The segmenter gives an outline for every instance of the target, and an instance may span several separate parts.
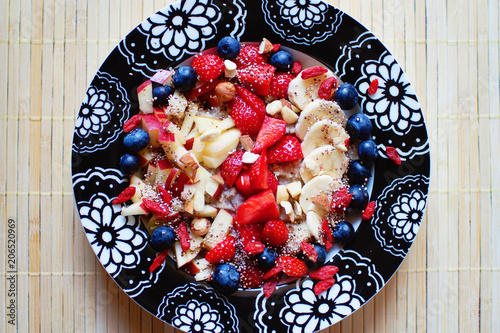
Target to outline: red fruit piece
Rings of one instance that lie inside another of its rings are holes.
[[[289,231],[286,225],[282,220],[277,219],[275,220],[271,220],[266,223],[262,232],[261,239],[266,244],[273,246],[280,246],[285,244],[289,237]]]
[[[303,155],[300,142],[294,135],[285,135],[276,143],[267,149],[267,157],[268,163],[278,163],[302,159]]]
[[[228,103],[231,118],[233,119],[237,128],[245,135],[255,136],[259,131],[266,114],[266,107],[264,102],[257,96],[248,90],[242,87],[236,86],[237,95],[233,100]]]
[[[210,81],[215,79],[221,75],[224,70],[224,63],[223,59],[218,56],[214,54],[203,54],[198,56],[193,60],[192,65],[198,75],[199,79],[202,81]]]
[[[257,190],[264,190],[268,189],[268,166],[267,162],[266,151],[264,150],[257,159],[252,166],[250,170],[250,177],[251,187],[254,191]]]
[[[274,292],[278,283],[278,278],[272,278],[264,282],[263,289],[264,296],[267,298],[271,297],[271,296]]]
[[[161,184],[158,184],[157,186],[162,199],[165,204],[170,207],[171,205],[172,196],[171,195]]]
[[[252,45],[247,44],[241,47],[238,57],[233,61],[237,64],[238,68],[244,68],[251,65],[260,64],[265,64],[267,61],[267,57],[264,55],[259,53],[259,47]]]
[[[301,63],[297,61],[295,61],[292,67],[291,72],[294,76],[296,76],[302,71],[303,67]]]
[[[331,278],[329,279],[323,280],[318,282],[314,287],[313,290],[316,296],[327,290],[331,288],[335,283],[335,279]]]
[[[379,83],[378,79],[376,77],[370,84],[370,85],[367,92],[369,96],[375,94],[378,89]]]
[[[327,219],[323,219],[322,224],[322,230],[324,234],[324,237],[325,247],[328,252],[333,246],[333,234],[331,230]]]
[[[188,184],[193,184],[192,180],[191,179],[187,173],[183,172],[182,172],[171,186],[170,191],[173,197],[180,197],[184,189],[184,186]]]
[[[339,268],[335,266],[331,265],[325,265],[318,269],[309,273],[309,277],[320,280],[324,280],[332,278],[339,270]]]
[[[244,225],[242,226],[237,223],[235,223],[235,230],[239,233],[239,237],[238,238],[244,248],[250,243],[255,242],[260,242],[261,235],[263,227],[263,224],[250,224]]]
[[[133,116],[124,123],[123,128],[124,132],[127,133],[131,131],[137,127],[142,121],[142,114],[138,114]]]
[[[234,185],[240,194],[247,198],[252,197],[250,196],[254,195],[254,190],[252,189],[251,176],[251,171],[250,169],[246,169],[241,171],[239,175],[234,184]]]
[[[240,281],[241,285],[244,289],[257,288],[262,286],[264,282],[262,278],[262,271],[260,271],[257,267],[253,266],[246,266],[241,270],[240,275]]]
[[[290,82],[294,79],[294,75],[293,75],[289,73],[278,73],[272,78],[269,90],[269,95],[272,97],[279,99],[288,97],[288,89]]]
[[[399,154],[395,148],[390,146],[387,146],[386,149],[386,154],[395,164],[400,165],[401,165],[401,160]]]
[[[179,239],[183,252],[186,252],[190,247],[190,238],[186,223],[182,222],[183,223],[180,223],[177,231],[177,235]]]
[[[142,204],[146,211],[147,211],[160,218],[168,218],[170,213],[169,209],[163,205],[149,199],[144,198],[142,201]]]
[[[304,80],[314,77],[324,74],[328,71],[327,69],[321,66],[314,66],[304,70],[301,75],[301,78]]]
[[[157,254],[156,258],[153,261],[149,269],[150,274],[151,273],[153,272],[164,263],[166,258],[168,255],[169,250],[165,250]]]
[[[302,241],[300,245],[301,249],[305,256],[313,262],[315,263],[317,261],[318,255],[318,254],[313,244],[303,241]]]
[[[134,186],[130,186],[126,188],[118,195],[118,197],[113,200],[112,203],[113,204],[120,204],[125,202],[129,200],[134,196],[136,191],[136,187]]]
[[[242,158],[244,151],[242,150],[238,150],[226,158],[226,160],[221,164],[220,174],[224,180],[225,184],[232,187],[242,169],[243,165]]]
[[[336,191],[332,199],[331,206],[331,210],[336,213],[338,214],[342,214],[348,207],[352,199],[352,195],[349,192],[347,188],[343,187]]]
[[[270,189],[274,195],[276,194],[278,185],[279,185],[279,181],[278,180],[272,171],[268,169],[267,173],[268,173],[267,181],[268,185],[268,189]]]
[[[260,64],[256,65],[251,65],[242,69],[238,70],[237,74],[237,78],[240,84],[241,84],[252,91],[256,94],[261,96],[265,96],[269,95],[269,92],[272,78],[273,78],[275,70],[276,70],[274,66],[267,64]]]
[[[285,135],[286,131],[286,122],[280,119],[265,116],[264,120],[260,129],[257,136],[252,152],[257,154],[261,152],[265,149],[271,146],[277,142]]]
[[[252,196],[246,200],[243,204],[238,207],[236,218],[240,225],[245,225],[251,223],[260,223],[265,222],[271,219],[276,219],[280,217],[280,212],[274,195],[270,189],[263,192]]]
[[[185,97],[189,100],[193,100],[194,99],[210,92],[216,87],[219,82],[218,80],[214,80],[206,82],[204,81],[199,81],[195,87],[189,91],[185,93]]]
[[[248,243],[247,244],[244,248],[244,250],[247,254],[251,256],[257,254],[264,252],[265,246],[263,243],[257,241],[253,241]]]
[[[370,201],[372,202],[369,202],[365,209],[363,211],[361,218],[366,221],[366,220],[370,220],[374,214],[376,203],[375,201]]]
[[[284,267],[284,265],[282,262],[278,261],[275,265],[274,267],[264,274],[263,279],[267,280],[268,279],[275,276],[283,271]]]
[[[318,91],[318,96],[323,99],[328,100],[332,98],[335,88],[337,87],[338,81],[335,77],[330,77],[326,79],[321,83],[321,84]]]
[[[289,256],[282,256],[284,257],[280,257],[280,260],[283,264],[283,272],[289,276],[292,277],[299,277],[306,276],[308,273],[308,269],[305,263],[301,260],[297,258]]]
[[[235,257],[236,251],[236,242],[234,236],[227,236],[211,250],[205,254],[205,258],[209,263],[215,264],[227,262],[231,260]]]

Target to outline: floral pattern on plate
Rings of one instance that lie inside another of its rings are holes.
[[[130,115],[130,102],[127,91],[118,79],[105,72],[98,72],[87,91],[81,106],[75,125],[75,132],[73,144],[73,150],[80,153],[90,153],[108,148],[111,143],[115,141],[122,131],[123,124]]]

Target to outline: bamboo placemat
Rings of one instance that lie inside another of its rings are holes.
[[[174,1],[164,0],[66,0],[0,0],[0,217],[0,332],[179,332],[151,316],[121,291],[98,263],[83,233],[74,203],[71,180],[71,146],[75,119],[88,84],[107,55],[128,32],[145,18]],[[500,236],[500,173],[498,153],[500,149],[499,2],[490,0],[334,0],[329,2],[347,12],[374,32],[395,56],[410,78],[422,105],[430,137],[431,155],[431,181],[426,214],[417,238],[403,265],[383,290],[361,309],[326,332],[492,332],[500,328],[500,248],[496,245]],[[12,236],[16,241],[16,250],[9,252]],[[11,286],[12,274],[16,274],[17,285]],[[11,299],[15,299],[15,310],[11,309]],[[15,325],[8,323],[15,316]]]

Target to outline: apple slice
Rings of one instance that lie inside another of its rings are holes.
[[[208,233],[204,238],[202,245],[205,249],[210,250],[212,249],[225,238],[228,234],[233,224],[233,219],[232,215],[225,210],[221,209],[218,213],[213,222]]]
[[[136,202],[126,207],[122,207],[121,211],[121,215],[124,216],[144,215],[147,215],[148,213],[142,206],[142,199],[140,202]]]
[[[215,180],[216,179],[211,178],[212,174],[204,168],[201,165],[200,167],[197,171],[197,177],[202,175],[206,180],[205,192],[215,199],[218,199],[222,193],[223,187],[220,183]]]
[[[148,133],[150,138],[149,145],[157,148],[158,147],[160,146],[159,139],[159,132],[162,127],[163,127],[162,124],[154,114],[146,114],[148,115],[143,115],[141,119],[142,119],[141,128],[144,130]]]
[[[151,80],[148,80],[143,83],[137,88],[137,92],[139,105],[139,109],[145,114],[150,114],[154,112],[152,101],[153,97],[153,89]]]
[[[187,109],[186,114],[185,112],[184,118],[180,131],[183,136],[187,138],[193,127],[194,123],[194,117],[195,117],[198,110],[198,106],[195,104],[190,104]]]
[[[153,159],[148,165],[147,171],[144,176],[145,183],[152,185],[155,184],[156,177],[158,168],[158,166],[157,164]]]
[[[166,114],[177,118],[180,119],[183,117],[188,105],[187,99],[184,96],[184,95],[177,90],[171,95],[169,99],[169,103],[165,111]]]
[[[236,126],[233,119],[229,117],[227,117],[218,123],[212,126],[207,128],[204,132],[207,132],[211,130],[219,130],[222,132],[223,132]]]
[[[218,211],[215,207],[209,205],[205,205],[203,211],[199,212],[194,212],[193,216],[198,217],[214,217],[217,215]]]
[[[197,129],[199,133],[203,133],[204,132],[208,129],[212,127],[221,123],[221,120],[219,120],[214,118],[203,116],[197,116],[193,118]]]
[[[165,112],[163,108],[156,108],[155,106],[154,110],[154,114],[160,123],[164,123],[167,121],[169,121],[168,117],[165,113]]]
[[[167,70],[161,69],[152,76],[154,77],[151,77],[151,81],[159,84],[164,85],[166,84],[169,85],[171,78],[174,73],[174,71]]]
[[[194,267],[195,265],[199,271],[195,276],[195,280],[198,281],[203,281],[209,279],[212,275],[215,268],[215,265],[211,264],[204,258],[201,258],[193,260]]]
[[[159,183],[163,185],[165,185],[168,177],[170,173],[174,167],[168,160],[169,159],[161,159],[156,162],[156,171],[155,182],[153,183]]]
[[[217,168],[224,162],[228,155],[222,155],[218,157],[211,157],[206,155],[202,155],[202,158],[200,159],[206,167],[211,168]]]
[[[230,151],[234,150],[238,145],[241,134],[240,130],[236,128],[233,128],[228,130],[223,133],[214,141],[207,143],[203,151],[203,155],[214,157],[224,156],[227,157]]]
[[[157,154],[154,148],[148,146],[140,151],[138,153],[141,167],[143,167],[145,166],[156,157]]]
[[[197,256],[201,249],[201,245],[204,238],[195,235],[189,232],[190,238],[190,247],[185,253],[182,249],[180,242],[178,241],[174,242],[174,247],[175,255],[177,263],[177,267],[179,268],[192,261]]]

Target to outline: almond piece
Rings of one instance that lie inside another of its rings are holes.
[[[218,182],[219,184],[223,185],[225,183],[224,180],[220,174],[216,174],[209,177],[211,178]]]
[[[286,106],[284,106],[281,111],[281,114],[284,121],[289,125],[294,123],[298,120],[299,116],[288,107]]]
[[[266,105],[266,113],[271,116],[273,116],[280,112],[283,107],[281,101],[277,100],[274,101]]]
[[[229,82],[221,82],[215,87],[215,91],[218,99],[220,102],[225,103],[230,101],[233,100],[236,94],[236,90],[234,84],[233,84]]]
[[[251,151],[252,150],[254,146],[254,142],[253,141],[249,135],[244,135],[240,136],[240,142],[242,145],[244,150],[249,151]]]
[[[195,170],[197,170],[199,167],[200,166],[198,162],[194,156],[191,152],[189,152],[185,154],[179,159],[179,161]]]
[[[278,185],[277,189],[276,198],[277,203],[279,204],[283,201],[287,201],[289,199],[289,195],[286,186],[282,185]]]
[[[326,212],[329,212],[330,210],[330,201],[326,195],[318,195],[313,198],[312,203],[322,209]]]
[[[263,38],[263,40],[260,45],[259,48],[259,54],[266,54],[271,52],[274,48],[273,44],[267,39],[265,38]]]
[[[230,60],[225,60],[224,63],[225,67],[224,72],[225,77],[229,78],[233,78],[234,77],[237,75],[237,67],[236,63],[235,63]]]
[[[197,236],[203,236],[207,234],[210,228],[211,224],[211,222],[206,218],[202,218],[198,217],[198,218],[193,219],[191,223],[190,228],[193,234]]]
[[[291,197],[295,198],[300,194],[302,190],[302,186],[300,181],[295,181],[286,185],[286,187]]]

